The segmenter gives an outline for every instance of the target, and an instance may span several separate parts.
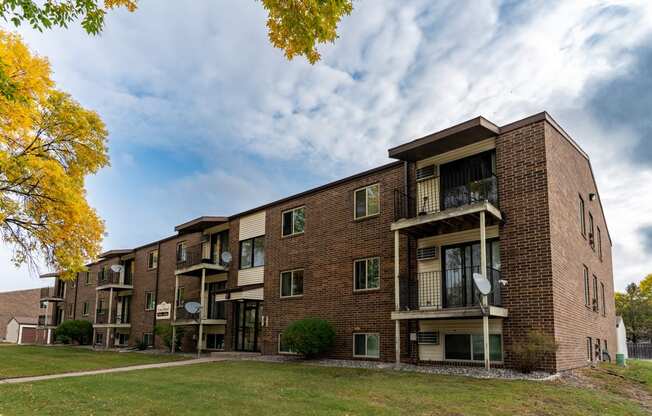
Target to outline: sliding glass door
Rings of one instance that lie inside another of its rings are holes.
[[[471,242],[443,248],[443,279],[444,307],[450,308],[471,306],[479,304],[479,294],[473,282],[473,273],[481,273],[480,242]],[[497,282],[495,271],[500,271],[500,254],[499,239],[487,241],[487,277],[494,286]]]

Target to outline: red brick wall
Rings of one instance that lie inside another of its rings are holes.
[[[28,290],[24,290],[0,293],[0,339],[6,338],[6,325],[14,316],[23,317],[29,317],[38,318],[39,314],[44,314],[45,310],[40,310],[40,289],[32,289]]]
[[[586,337],[608,341],[608,347],[615,360],[616,342],[615,313],[611,249],[604,217],[599,200],[589,201],[589,193],[597,193],[596,185],[591,174],[589,162],[555,129],[546,123],[546,148],[548,172],[554,300],[555,335],[560,345],[560,349],[557,355],[557,370],[563,370],[586,365]],[[585,305],[584,290],[583,265],[587,266],[589,270],[591,299],[593,296],[593,274],[598,277],[598,297],[600,309],[597,313]],[[589,211],[593,216],[595,225],[601,229],[603,259],[599,258],[596,241],[595,250],[590,247],[588,239],[589,225],[588,215]],[[579,216],[579,194],[585,200],[587,237],[581,236]],[[606,315],[603,315],[600,291],[600,282],[605,284]]]

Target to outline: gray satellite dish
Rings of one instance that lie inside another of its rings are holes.
[[[187,312],[191,314],[198,314],[201,308],[201,304],[197,302],[189,302],[185,303],[184,308]]]
[[[230,263],[232,260],[232,256],[230,252],[226,251],[221,254],[221,260],[225,263]]]
[[[478,289],[481,294],[484,295],[488,295],[491,291],[491,284],[488,279],[482,276],[482,274],[477,273],[473,273],[473,278],[475,285]]]
[[[118,264],[115,264],[110,267],[110,268],[113,272],[118,273],[119,273],[123,270],[123,266]]]

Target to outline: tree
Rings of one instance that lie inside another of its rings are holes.
[[[628,337],[632,342],[637,342],[643,339],[649,339],[652,334],[652,289],[651,291],[652,275],[648,275],[639,285],[632,283],[627,286],[625,293],[615,293],[616,313],[622,317],[625,324]]]
[[[0,62],[4,64],[5,84],[11,85],[10,96],[0,95],[0,238],[14,249],[13,260],[16,265],[25,264],[35,267],[42,259],[48,267],[61,271],[61,278],[73,278],[77,272],[84,270],[84,263],[97,256],[105,226],[87,202],[84,181],[85,177],[108,165],[106,142],[107,131],[102,121],[95,112],[85,109],[67,94],[56,89],[50,77],[51,73],[47,60],[31,54],[19,36],[0,31]]]
[[[286,58],[290,60],[298,55],[304,56],[312,65],[321,58],[316,49],[317,44],[332,42],[337,38],[337,26],[342,17],[350,14],[353,8],[351,0],[260,0],[268,13],[267,25],[269,38],[273,46],[284,50]],[[132,12],[137,8],[137,0],[106,0],[102,3],[98,0],[47,0],[43,1],[31,0],[0,0],[0,17],[19,26],[24,22],[41,31],[55,26],[64,27],[77,20],[81,20],[81,26],[90,34],[99,34],[104,27],[104,18],[108,10],[123,7]],[[0,84],[2,78],[0,73]]]

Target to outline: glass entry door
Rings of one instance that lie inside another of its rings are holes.
[[[235,313],[236,315],[236,332],[235,349],[239,351],[247,351],[254,352],[259,351],[258,339],[259,325],[262,308],[259,301],[252,301],[249,300],[236,303]]]
[[[481,262],[480,255],[480,242],[472,242],[443,248],[444,253],[443,258],[443,279],[444,307],[450,308],[471,306],[479,304],[479,294],[473,282],[473,273],[481,273],[480,266]],[[487,242],[487,265],[488,269],[487,276],[493,284],[493,270],[500,270],[500,257],[499,240],[495,239]]]

